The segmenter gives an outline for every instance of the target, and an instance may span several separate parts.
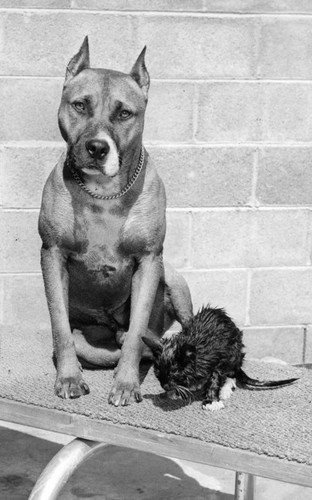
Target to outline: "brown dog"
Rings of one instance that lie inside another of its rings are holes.
[[[141,143],[149,83],[149,76],[144,63],[145,48],[141,53],[129,74],[103,69],[90,69],[88,43],[87,37],[79,51],[69,62],[59,112],[59,124],[62,135],[68,145],[66,157],[62,157],[48,178],[44,190],[38,228],[42,239],[41,263],[52,327],[54,351],[57,369],[55,393],[62,398],[73,398],[90,392],[83,379],[77,355],[82,362],[96,366],[117,366],[109,400],[115,406],[128,404],[132,395],[137,402],[142,400],[139,383],[139,365],[144,347],[141,337],[147,335],[161,337],[175,319],[185,326],[192,315],[191,297],[185,281],[173,269],[163,265],[162,255],[165,232],[165,212],[166,204],[164,186]]]

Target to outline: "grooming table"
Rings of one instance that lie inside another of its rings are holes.
[[[142,386],[143,402],[116,408],[106,403],[113,376],[113,370],[85,370],[84,377],[91,390],[90,394],[79,399],[62,401],[53,394],[55,371],[51,357],[51,340],[49,331],[25,331],[22,326],[7,328],[1,333],[0,388],[0,420],[7,421],[71,435],[76,438],[62,449],[46,467],[39,478],[29,499],[34,500],[54,500],[74,470],[87,458],[91,456],[108,444],[118,445],[158,454],[236,471],[236,499],[253,500],[253,475],[312,487],[312,372],[290,366],[248,361],[245,365],[246,372],[252,377],[277,379],[300,376],[300,381],[294,385],[274,390],[253,391],[237,389],[229,400],[225,402],[225,408],[217,412],[202,411],[200,400],[186,406],[180,401],[172,401],[159,397],[161,388],[151,369],[142,371]]]

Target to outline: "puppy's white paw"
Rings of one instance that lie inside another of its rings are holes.
[[[212,403],[208,404],[203,404],[202,407],[205,410],[213,411],[217,411],[225,407],[222,401],[213,401]]]
[[[236,379],[231,378],[227,378],[226,381],[221,389],[220,394],[220,399],[225,400],[230,398],[232,394],[232,393],[236,388]]]

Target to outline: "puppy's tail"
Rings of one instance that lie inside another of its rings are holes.
[[[243,387],[250,386],[256,388],[276,388],[292,384],[293,383],[299,379],[297,378],[293,378],[281,380],[274,381],[270,380],[261,381],[257,379],[250,378],[241,368],[236,375],[237,382]]]

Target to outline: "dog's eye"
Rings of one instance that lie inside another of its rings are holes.
[[[80,112],[80,113],[85,111],[86,107],[85,109],[85,104],[83,102],[79,101],[76,101],[72,103],[72,105],[76,110],[76,111]]]
[[[129,111],[124,109],[125,110],[122,110],[119,114],[119,118],[123,120],[125,120],[131,117],[132,115],[133,114]]]

